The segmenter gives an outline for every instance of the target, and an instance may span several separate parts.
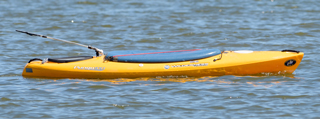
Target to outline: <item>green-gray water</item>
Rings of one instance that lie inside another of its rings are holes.
[[[320,7],[320,2],[316,0],[214,0],[149,0],[145,1],[137,0],[41,0],[0,0],[0,67],[0,118],[125,118],[293,118],[320,118],[320,82],[319,67]],[[301,51],[305,53],[304,59],[293,75],[251,76],[230,76],[190,78],[148,78],[126,79],[99,79],[95,80],[75,79],[26,79],[21,76],[24,65],[33,58],[61,57],[83,55],[94,55],[93,51],[81,47],[41,38],[28,36],[14,31],[17,29],[73,41],[98,47],[106,52],[116,50],[176,50],[202,48],[216,48],[222,50],[278,50],[291,49]]]

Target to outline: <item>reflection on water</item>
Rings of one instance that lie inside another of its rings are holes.
[[[194,78],[196,77],[190,78],[132,78],[128,78],[108,79],[82,79],[91,82],[109,82],[112,84],[121,85],[131,83],[135,83],[141,85],[172,85],[173,82],[179,83],[194,82],[211,82],[208,84],[208,83],[205,85],[223,84],[239,84],[237,85],[249,84],[255,87],[262,87],[269,88],[276,85],[283,85],[281,84],[288,81],[285,81],[289,79],[285,78],[287,77],[283,77],[285,80],[281,80],[281,81],[273,79],[270,81],[262,81],[258,79],[262,79],[268,77],[266,76],[235,76],[232,78],[228,78],[224,79],[219,77],[215,77],[214,76],[210,77],[206,77]],[[244,80],[242,79],[245,78],[250,81],[241,81],[239,80]],[[279,76],[275,78],[279,80]],[[72,80],[79,80],[77,79],[69,79]],[[289,78],[293,79],[295,77],[291,77]],[[155,82],[160,82],[158,83],[153,83]]]

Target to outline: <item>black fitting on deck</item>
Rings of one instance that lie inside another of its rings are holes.
[[[293,52],[300,53],[300,51],[292,50],[283,50],[280,52]]]

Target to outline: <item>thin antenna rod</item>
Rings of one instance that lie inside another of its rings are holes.
[[[24,31],[16,30],[18,32],[24,33],[31,36],[38,36],[43,38],[47,38],[50,39],[64,42],[80,46],[85,47],[89,49],[92,49],[96,51],[96,55],[99,56],[103,54],[103,50],[93,47],[89,45],[86,45],[70,41],[59,39],[54,38],[47,36],[37,34]]]

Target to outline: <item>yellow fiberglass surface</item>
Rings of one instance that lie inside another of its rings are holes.
[[[22,75],[25,77],[57,78],[98,78],[102,79],[115,78],[126,78],[145,77],[168,76],[192,76],[196,77],[201,76],[210,76],[233,75],[250,75],[262,73],[293,73],[300,63],[303,57],[304,53],[300,52],[299,53],[295,52],[267,51],[225,51],[221,54],[203,59],[179,62],[157,63],[136,63],[122,62],[106,61],[104,55],[85,60],[65,63],[33,61],[27,64],[24,69]]]

